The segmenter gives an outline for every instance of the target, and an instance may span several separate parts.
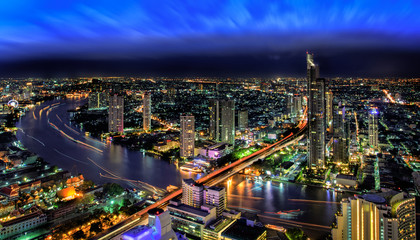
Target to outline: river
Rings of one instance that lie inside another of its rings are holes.
[[[179,170],[176,166],[165,161],[159,160],[138,151],[132,151],[119,145],[105,144],[95,139],[86,136],[78,129],[70,124],[68,110],[84,104],[86,100],[68,100],[58,99],[53,101],[46,102],[29,111],[17,124],[18,129],[17,137],[27,149],[37,154],[49,163],[69,171],[73,174],[82,173],[86,179],[91,179],[97,183],[114,182],[129,186],[126,181],[118,180],[102,177],[100,174],[134,180],[139,180],[164,189],[168,185],[180,185],[182,178],[192,177],[197,179],[200,175],[190,175]],[[247,180],[242,176],[236,175],[232,182],[226,185],[228,194],[228,206],[249,210],[259,214],[262,221],[290,227],[291,226],[302,226],[311,236],[317,238],[330,230],[322,227],[331,225],[338,205],[330,202],[341,201],[342,195],[321,188],[311,187],[290,183],[275,184],[270,182],[255,182]],[[300,210],[290,214],[273,214],[279,211],[294,210]],[[305,199],[326,202],[303,202],[298,199]],[[314,225],[308,225],[304,223],[321,225],[321,229]]]

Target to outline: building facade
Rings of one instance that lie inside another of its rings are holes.
[[[348,163],[349,157],[349,123],[346,119],[346,111],[345,106],[340,103],[334,106],[333,119],[333,147],[334,161],[338,163]]]
[[[110,97],[108,113],[109,117],[108,122],[108,131],[111,132],[117,132],[122,133],[124,128],[124,98],[115,94]]]
[[[227,143],[234,144],[235,138],[235,102],[232,100],[219,100],[212,99],[209,100],[210,120],[209,129],[210,139],[219,142],[223,142]]]
[[[242,110],[244,111],[238,111],[238,127],[240,130],[244,130],[248,128],[248,111],[246,110]]]
[[[144,131],[149,131],[151,128],[151,94],[150,92],[146,92],[145,94],[144,92],[143,103],[143,127]]]
[[[325,112],[325,84],[326,80],[323,78],[319,78],[319,70],[318,66],[314,64],[313,55],[307,53],[307,70],[308,92],[308,166],[312,168],[313,167],[325,167],[325,127],[326,123]]]
[[[377,109],[372,109],[369,113],[368,131],[369,139],[369,144],[372,148],[377,149],[378,147],[378,113]]]
[[[210,187],[205,187],[205,189],[203,193],[203,203],[211,206],[216,207],[216,214],[218,217],[222,215],[222,212],[226,209],[227,205],[227,199],[226,190],[227,189],[214,186]]]
[[[180,125],[181,129],[180,138],[180,156],[184,158],[192,157],[194,156],[195,142],[195,120],[194,116],[190,115],[182,115],[180,118]]]

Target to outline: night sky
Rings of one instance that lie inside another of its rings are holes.
[[[0,76],[38,77],[68,77],[98,75],[171,76],[305,76],[305,52],[309,50],[315,54],[315,59],[321,66],[321,75],[329,77],[337,76],[400,77],[420,77],[419,59],[420,53],[420,1],[359,0],[355,1],[302,1],[298,0],[280,1],[263,1],[173,0],[169,1],[147,0],[71,0],[66,1],[48,0],[20,0],[16,1],[0,1]]]

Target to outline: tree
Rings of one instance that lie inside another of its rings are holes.
[[[290,228],[292,229],[287,229],[286,234],[287,237],[291,240],[306,240],[307,238],[307,237],[301,229],[297,228]]]
[[[91,225],[90,231],[93,232],[98,233],[103,231],[102,225],[101,222],[96,222],[92,224]]]
[[[81,230],[77,231],[72,235],[73,239],[84,239],[86,238],[86,234]]]
[[[110,196],[114,196],[122,194],[124,192],[124,188],[119,185],[115,183],[108,183],[104,185],[103,188],[104,193],[110,195]]]

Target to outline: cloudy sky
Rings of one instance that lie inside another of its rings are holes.
[[[160,1],[156,0],[76,0],[68,1],[46,0],[21,0],[17,1],[0,1],[0,76],[77,76],[97,74],[102,75],[196,75],[305,76],[305,54],[307,50],[313,52],[321,67],[321,74],[328,76],[420,76],[420,68],[416,62],[420,52],[420,1],[359,0],[355,1],[302,1],[298,0],[274,1],[257,0],[253,1],[183,0]]]

